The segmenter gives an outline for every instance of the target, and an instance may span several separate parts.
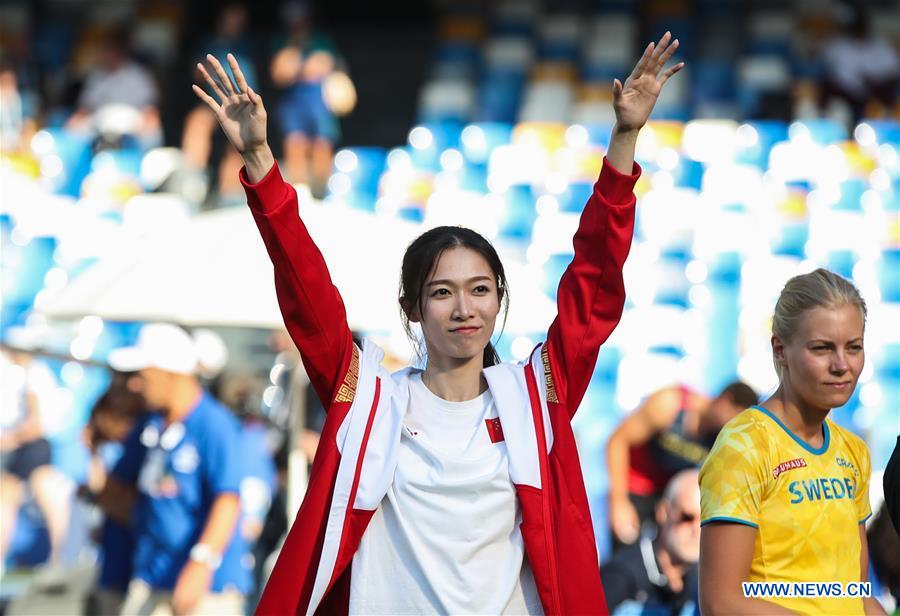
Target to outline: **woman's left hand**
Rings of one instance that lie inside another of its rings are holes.
[[[684,67],[684,62],[679,63],[660,73],[679,45],[678,39],[672,40],[670,32],[666,32],[657,45],[650,43],[632,72],[623,85],[618,79],[614,80],[613,91],[614,99],[613,104],[619,131],[635,131],[640,129],[647,121],[660,93],[662,87],[669,78]]]

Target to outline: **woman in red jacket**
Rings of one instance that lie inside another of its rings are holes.
[[[647,120],[664,82],[683,66],[663,67],[679,44],[667,33],[656,46],[651,43],[624,84],[616,80],[613,88],[616,123],[600,177],[582,215],[574,240],[575,255],[559,284],[557,315],[543,343],[521,364],[500,363],[489,338],[508,293],[502,265],[492,245],[474,231],[458,227],[438,227],[412,242],[403,261],[399,302],[404,320],[421,325],[427,359],[425,370],[410,368],[391,374],[380,365],[383,353],[368,341],[360,349],[352,341],[342,300],[298,213],[296,192],[282,179],[266,140],[266,111],[260,97],[248,87],[233,56],[228,56],[235,83],[210,55],[216,78],[203,73],[218,101],[194,85],[194,91],[216,114],[225,134],[245,160],[241,174],[252,213],[273,263],[278,298],[288,331],[299,348],[312,383],[328,411],[307,492],[258,608],[258,613],[603,613],[605,609],[590,515],[570,421],[588,385],[600,345],[617,325],[625,302],[622,267],[630,247],[634,221],[634,185],[641,170],[632,160],[638,132]]]

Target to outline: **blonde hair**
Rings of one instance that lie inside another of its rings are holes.
[[[799,328],[800,323],[806,312],[818,307],[837,308],[847,305],[855,305],[861,312],[864,327],[867,314],[866,304],[855,285],[841,276],[823,268],[819,268],[809,273],[796,276],[788,280],[781,292],[775,307],[772,326],[773,334],[784,342],[788,342]],[[775,360],[775,368],[781,380],[781,367]]]

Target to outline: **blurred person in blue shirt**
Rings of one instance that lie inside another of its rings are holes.
[[[240,514],[240,483],[244,476],[239,425],[232,413],[205,391],[197,381],[198,353],[193,338],[181,328],[168,324],[147,324],[141,329],[136,346],[115,350],[108,356],[111,367],[123,371],[139,370],[143,381],[143,394],[148,407],[154,409],[126,440],[123,455],[99,497],[100,506],[113,518],[132,527],[135,543],[132,575],[122,613],[137,613],[243,613],[244,595],[250,588],[250,572],[241,561],[247,550],[242,535],[237,531]]]
[[[282,18],[286,31],[283,37],[276,39],[276,51],[270,65],[271,79],[280,92],[277,108],[277,116],[284,138],[285,171],[290,182],[308,184],[314,196],[321,197],[331,171],[334,145],[339,139],[339,126],[328,95],[328,80],[338,73],[335,46],[329,37],[314,29],[308,5],[301,1],[291,0],[282,4]],[[340,72],[341,82],[353,89],[345,73]],[[355,103],[355,90],[351,96]]]
[[[95,403],[83,435],[85,443],[91,453],[87,482],[79,491],[83,498],[94,500],[105,484],[110,470],[118,463],[124,452],[123,443],[141,418],[145,408],[145,403],[141,394],[129,387],[128,382],[136,382],[140,378],[134,375],[116,374],[108,390]],[[107,614],[116,614],[120,612],[131,576],[134,545],[131,529],[106,515],[99,528],[100,568],[93,597],[93,609],[88,608],[88,613]]]

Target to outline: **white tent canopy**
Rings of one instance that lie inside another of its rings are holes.
[[[201,214],[182,224],[133,239],[125,248],[105,256],[63,288],[37,302],[36,309],[50,318],[76,318],[88,315],[119,321],[170,321],[189,326],[224,326],[282,328],[284,323],[277,304],[271,264],[248,208],[236,208]],[[352,329],[385,333],[399,329],[400,323],[396,298],[402,257],[407,246],[424,228],[405,221],[389,220],[334,204],[303,203],[303,219],[326,259],[333,281],[342,294]],[[525,266],[504,258],[513,298],[506,330],[510,332],[538,332],[547,328],[555,313],[555,305],[537,286],[540,277]]]

